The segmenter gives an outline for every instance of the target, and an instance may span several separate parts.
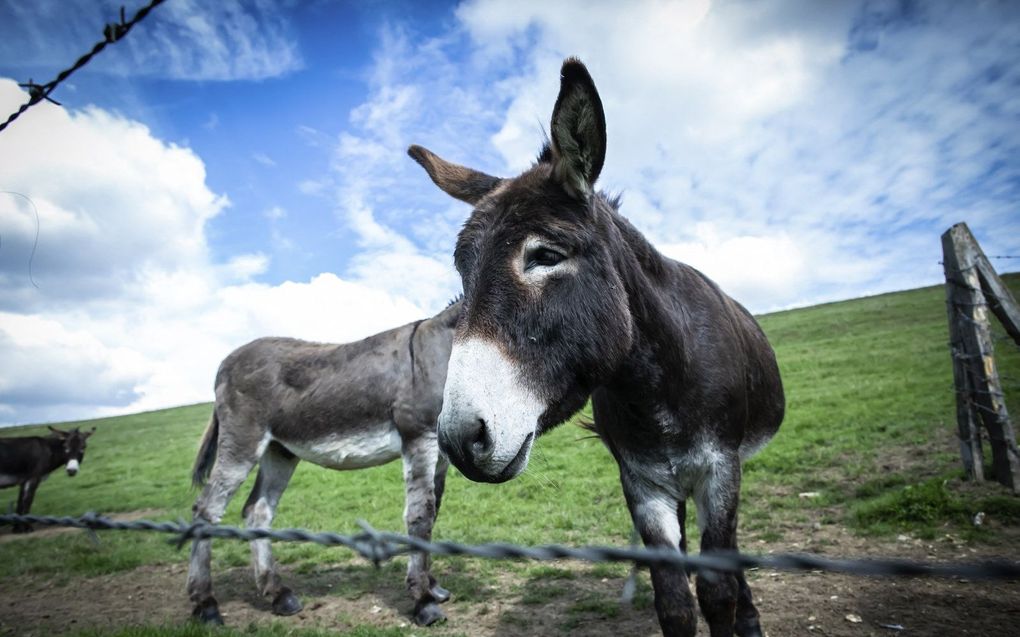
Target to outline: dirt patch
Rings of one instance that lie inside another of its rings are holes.
[[[12,527],[8,526],[0,527],[0,543],[13,542],[21,540],[54,537],[67,534],[80,533],[81,529],[70,527],[48,527],[37,524],[34,531],[29,534],[16,534],[12,532]],[[142,519],[159,519],[165,511],[161,509],[142,509],[124,513],[106,514],[102,516],[115,521],[130,521]]]
[[[818,573],[790,573],[761,570],[747,574],[768,636],[817,635],[840,637],[1009,634],[1020,620],[1020,583],[959,580],[866,578]],[[414,635],[487,637],[494,636],[582,635],[595,637],[650,636],[659,635],[646,571],[639,575],[638,593],[630,606],[618,601],[625,579],[622,569],[606,577],[606,568],[571,562],[550,563],[553,568],[529,577],[525,569],[497,570],[495,576],[456,570],[452,562],[438,558],[435,570],[439,580],[453,591],[454,597],[444,608],[450,620],[442,626],[414,631]],[[191,611],[184,591],[186,563],[143,567],[133,571],[70,581],[30,577],[0,582],[0,635],[52,635],[85,628],[116,628],[130,625],[173,624],[186,621]],[[359,561],[321,565],[309,573],[284,572],[285,580],[301,595],[306,609],[292,618],[273,618],[267,601],[257,596],[247,567],[213,573],[226,623],[238,628],[278,621],[289,625],[343,630],[358,625],[409,626],[410,601],[404,593],[402,571],[394,565],[379,570]],[[895,557],[943,561],[977,560],[1016,554],[1009,548],[969,545],[949,535],[933,542],[904,537],[893,541],[874,541],[854,536],[836,525],[810,525],[797,545],[752,540],[747,547],[751,552],[808,551],[841,556]],[[707,627],[701,624],[699,634],[707,635]]]

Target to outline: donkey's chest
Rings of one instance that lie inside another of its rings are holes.
[[[289,441],[283,443],[285,447],[300,458],[327,468],[338,470],[346,470],[366,468],[387,463],[401,456],[401,438],[393,422],[384,422],[374,426],[349,432],[338,432],[313,440],[293,442]]]

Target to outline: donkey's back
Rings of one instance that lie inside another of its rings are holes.
[[[273,441],[297,457],[331,469],[359,469],[390,462],[400,456],[402,437],[421,435],[424,429],[433,428],[441,406],[441,390],[421,393],[414,380],[414,339],[422,322],[414,322],[347,344],[327,344],[280,337],[260,338],[236,349],[223,361],[217,373],[214,423],[220,440],[230,440],[261,455],[258,448]]]
[[[409,324],[348,344],[330,344],[275,337],[258,339],[235,350],[221,364],[216,377],[216,411],[221,422],[228,419],[239,421],[238,425],[266,432],[282,443],[317,438],[344,431],[352,432],[389,421],[396,402],[410,391],[411,377],[410,338],[417,324]]]

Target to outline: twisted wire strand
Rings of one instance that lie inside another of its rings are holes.
[[[161,4],[166,0],[151,0],[148,4],[137,11],[131,20],[125,21],[123,6],[121,10],[121,22],[107,24],[104,30],[104,39],[97,42],[92,49],[83,55],[70,67],[60,72],[54,80],[44,84],[36,84],[30,80],[20,86],[28,89],[30,97],[28,101],[23,104],[0,125],[0,133],[31,107],[40,102],[46,100],[57,103],[49,97],[57,86],[78,70],[87,64],[107,46],[120,40],[130,31],[132,27],[143,19],[157,6]]]
[[[170,541],[179,548],[191,540],[218,538],[250,541],[261,539],[346,547],[377,565],[394,557],[414,552],[424,552],[436,555],[468,556],[491,559],[515,559],[544,560],[567,559],[591,562],[627,562],[643,565],[665,565],[695,569],[709,574],[713,571],[734,572],[757,568],[787,571],[831,572],[863,576],[934,577],[997,580],[1020,580],[1020,561],[992,560],[964,563],[943,563],[915,561],[903,559],[861,559],[831,558],[809,554],[752,555],[726,551],[710,552],[692,555],[665,548],[592,546],[570,547],[557,545],[523,546],[507,543],[464,544],[452,541],[429,541],[406,535],[377,531],[366,522],[359,521],[362,531],[353,535],[295,529],[244,528],[177,521],[154,522],[149,520],[117,521],[92,512],[79,517],[63,517],[9,514],[0,516],[0,525],[31,524],[98,530],[114,530],[159,532],[175,536]]]

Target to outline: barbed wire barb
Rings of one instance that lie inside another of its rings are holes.
[[[28,109],[41,101],[46,100],[58,105],[60,104],[49,96],[59,85],[75,72],[87,64],[107,46],[120,40],[130,31],[132,27],[146,17],[152,9],[166,0],[150,0],[149,4],[139,9],[129,21],[125,21],[125,9],[121,6],[120,13],[120,22],[107,24],[104,28],[103,39],[97,42],[90,51],[81,56],[72,66],[60,72],[54,80],[44,84],[36,84],[30,78],[27,83],[19,84],[22,88],[26,88],[29,93],[29,100],[23,104],[0,125],[0,133],[4,130]]]

